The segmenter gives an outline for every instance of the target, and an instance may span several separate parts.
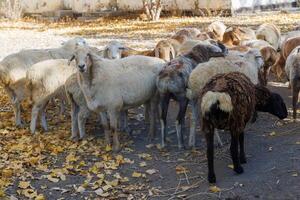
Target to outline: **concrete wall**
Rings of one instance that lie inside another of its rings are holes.
[[[110,9],[112,5],[116,5],[121,10],[141,10],[143,7],[142,0],[22,0],[23,2],[24,11],[27,13],[40,13],[50,11],[55,11],[61,9],[72,9],[76,12],[92,12]],[[167,10],[177,9],[179,8],[183,10],[190,10],[194,9],[196,4],[201,8],[210,8],[214,9],[221,8],[226,8],[226,9],[230,8],[230,4],[231,0],[162,0],[164,5]]]

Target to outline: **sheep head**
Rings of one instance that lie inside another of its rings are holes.
[[[168,62],[175,58],[176,57],[174,48],[168,41],[164,40],[163,40],[159,42],[158,43],[155,48],[155,57],[161,58],[167,62]]]
[[[67,48],[70,51],[74,51],[77,46],[79,45],[83,46],[87,45],[87,43],[84,38],[79,37],[75,37],[77,38],[74,38],[62,43],[63,48]]]
[[[222,44],[221,43],[210,40],[208,43],[204,44],[199,44],[192,48],[192,50],[187,54],[184,56],[194,59],[197,63],[206,62],[212,57],[223,57],[227,55],[228,53],[228,49]]]
[[[125,46],[120,43],[116,41],[111,41],[111,43],[110,41],[106,47],[105,46],[104,53],[104,57],[110,59],[120,59],[123,51],[127,49]]]
[[[277,52],[273,47],[269,46],[265,47],[260,50],[262,56],[264,60],[263,73],[263,85],[266,85],[267,83],[267,77],[269,74],[270,68],[271,70],[272,65],[274,65],[278,57],[279,56]]]
[[[287,117],[288,115],[287,109],[283,99],[282,98],[279,94],[270,92],[266,87],[259,85],[257,85],[256,88],[256,107],[257,111],[266,112],[267,112],[278,117],[279,119],[283,119]]]
[[[79,72],[83,73],[88,71],[88,70],[92,65],[91,51],[89,47],[85,46],[80,46],[78,45],[75,50],[74,54],[73,55],[69,61],[69,65],[75,58],[77,69],[78,67]]]

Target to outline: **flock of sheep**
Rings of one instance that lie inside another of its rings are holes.
[[[266,87],[269,71],[273,71],[281,80],[286,74],[293,91],[293,98],[294,118],[296,118],[296,110],[300,85],[300,32],[296,30],[282,36],[278,28],[272,24],[262,24],[255,31],[249,28],[239,27],[226,27],[223,23],[216,21],[209,25],[206,29],[201,31],[195,28],[188,28],[180,30],[171,37],[160,41],[153,50],[139,51],[127,47],[116,41],[109,42],[103,51],[88,45],[83,38],[75,38],[68,41],[59,48],[53,49],[40,49],[24,50],[6,57],[0,62],[0,82],[10,99],[14,110],[16,126],[24,126],[21,117],[21,102],[25,99],[30,99],[32,106],[30,130],[34,135],[39,115],[42,128],[47,131],[45,108],[53,98],[61,98],[62,108],[66,98],[71,105],[71,115],[72,123],[71,138],[75,140],[83,139],[85,135],[85,122],[92,112],[99,114],[104,132],[106,144],[111,144],[111,137],[114,152],[120,150],[119,134],[121,129],[130,132],[127,115],[129,109],[144,105],[145,111],[145,121],[150,122],[149,139],[154,139],[156,131],[157,115],[161,123],[161,141],[164,148],[166,142],[168,106],[171,98],[179,104],[179,110],[176,122],[176,130],[179,148],[184,148],[184,140],[185,114],[189,103],[192,110],[192,116],[188,144],[191,149],[195,146],[195,134],[198,121],[206,138],[207,144],[208,172],[208,181],[212,183],[216,182],[213,160],[214,148],[214,135],[222,145],[217,129],[229,130],[231,134],[231,144],[230,149],[235,172],[242,173],[243,169],[241,164],[246,163],[244,148],[244,130],[247,122],[256,120],[257,111],[268,112],[282,119],[287,117],[287,107],[279,94],[273,93]]]

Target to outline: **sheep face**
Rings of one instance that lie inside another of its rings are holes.
[[[267,103],[263,108],[264,112],[267,112],[276,116],[280,119],[283,119],[287,117],[288,115],[287,109],[285,104],[282,98],[279,94],[275,93],[271,93],[271,95],[269,99],[268,98]]]
[[[156,45],[155,50],[155,57],[161,58],[162,59],[166,61],[167,62],[168,62],[175,58],[175,51],[172,45],[169,43],[165,41],[161,41]]]
[[[110,59],[120,59],[121,57],[122,52],[127,49],[125,48],[127,47],[125,47],[121,44],[118,42],[112,41],[114,42],[110,42],[107,46],[104,51],[104,57]]]
[[[79,72],[83,73],[87,71],[91,66],[92,65],[91,56],[90,52],[88,48],[81,47],[77,47],[76,51],[75,51],[73,56],[70,60],[69,63],[73,60],[75,59],[77,68],[78,68]]]

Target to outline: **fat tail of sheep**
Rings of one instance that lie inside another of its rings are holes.
[[[224,92],[216,92],[208,91],[202,98],[201,107],[201,111],[203,116],[206,114],[211,112],[212,107],[217,107],[217,109],[221,111],[226,113],[230,113],[233,109],[233,106],[231,98],[229,94]]]

